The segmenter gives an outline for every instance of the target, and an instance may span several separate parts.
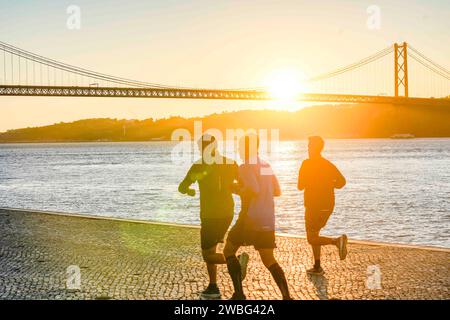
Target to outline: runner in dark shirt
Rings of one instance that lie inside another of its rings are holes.
[[[201,299],[216,299],[220,298],[220,291],[217,285],[217,268],[216,264],[222,264],[226,263],[225,259],[222,253],[217,253],[217,244],[223,241],[225,235],[232,221],[234,214],[234,203],[232,195],[233,185],[238,178],[238,165],[231,159],[224,157],[218,153],[216,139],[212,136],[204,135],[198,143],[202,153],[202,158],[193,164],[178,188],[179,192],[191,196],[195,196],[195,190],[189,187],[193,184],[197,182],[199,186],[200,194],[201,245],[203,258],[206,263],[210,282],[209,286],[201,293]]]
[[[332,244],[337,246],[341,260],[345,259],[347,252],[347,236],[343,235],[337,238],[332,238],[320,236],[320,231],[326,224],[334,208],[335,200],[334,189],[339,189],[345,186],[346,182],[344,177],[334,164],[321,156],[321,153],[324,146],[324,142],[322,138],[317,136],[309,137],[308,153],[309,151],[309,159],[304,160],[299,171],[298,182],[298,190],[304,190],[305,222],[305,226],[308,242],[312,247],[315,263],[313,268],[306,271],[311,274],[322,275],[324,272],[320,264],[320,249],[322,245],[328,245]]]
[[[234,201],[232,195],[232,188],[233,182],[237,179],[238,167],[234,160],[219,155],[219,163],[207,164],[200,159],[192,165],[183,181],[179,184],[179,192],[194,196],[196,190],[188,188],[193,184],[197,182],[199,186],[200,196],[200,216],[201,220],[214,219],[232,219],[234,214]]]

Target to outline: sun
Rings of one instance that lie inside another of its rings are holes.
[[[294,70],[286,69],[288,70],[277,70],[273,72],[267,77],[266,84],[267,90],[272,98],[276,100],[291,101],[297,100],[300,94],[305,91],[305,87],[302,83],[300,73]]]

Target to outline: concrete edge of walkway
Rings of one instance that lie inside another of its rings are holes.
[[[145,224],[159,225],[163,226],[180,227],[195,229],[199,229],[201,227],[197,225],[182,224],[156,221],[152,220],[145,220],[121,218],[112,217],[95,215],[74,213],[28,209],[0,207],[0,211],[4,211],[28,213],[36,213],[57,216],[71,217],[88,219],[99,220],[104,220],[122,222]],[[365,240],[354,240],[350,239],[348,243],[375,246],[380,246],[404,248],[426,250],[444,252],[450,253],[450,248],[406,244],[381,242]],[[283,237],[305,239],[305,236],[286,233],[281,233],[277,232],[275,235]]]

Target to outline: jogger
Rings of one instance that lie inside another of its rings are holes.
[[[220,298],[220,291],[217,285],[217,268],[216,264],[226,263],[225,259],[222,253],[217,253],[217,244],[223,241],[225,235],[232,221],[234,213],[234,201],[232,195],[233,184],[237,181],[238,175],[238,166],[234,161],[219,154],[216,139],[212,136],[205,134],[198,142],[202,157],[192,165],[182,182],[180,184],[178,189],[182,194],[186,194],[190,196],[195,196],[195,190],[190,188],[193,183],[197,182],[199,186],[200,194],[201,243],[202,255],[207,267],[209,278],[209,285],[201,294],[201,299],[216,299]]]
[[[238,260],[236,253],[240,246],[251,245],[258,251],[263,263],[271,273],[285,300],[291,299],[284,271],[279,265],[274,257],[275,239],[275,228],[274,197],[280,196],[281,192],[277,179],[268,163],[260,159],[258,155],[259,140],[257,135],[247,135],[239,141],[240,155],[244,162],[239,168],[239,193],[241,197],[241,210],[238,220],[229,233],[224,250],[228,269],[235,290],[232,299],[239,300],[246,299],[242,284],[245,268],[240,267],[246,264],[244,254]]]
[[[306,271],[311,274],[320,275],[324,273],[320,262],[321,246],[326,245],[336,245],[339,251],[340,259],[345,259],[347,254],[347,236],[343,235],[337,238],[333,238],[320,236],[320,231],[326,224],[333,211],[335,203],[334,188],[339,189],[345,187],[346,181],[344,177],[334,164],[322,157],[321,153],[324,147],[324,140],[318,136],[313,136],[309,138],[308,150],[309,159],[304,160],[299,171],[298,182],[298,190],[304,190],[305,222],[305,227],[307,235],[307,239],[312,248],[314,259],[314,267]]]

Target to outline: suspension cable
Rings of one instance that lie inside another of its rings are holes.
[[[379,59],[389,54],[393,51],[393,48],[394,47],[390,46],[372,55],[357,62],[341,68],[335,70],[331,72],[325,73],[308,79],[306,82],[309,82],[321,80],[328,78],[330,78],[355,69]]]
[[[441,66],[427,57],[416,49],[410,45],[408,45],[408,48],[415,53],[425,60],[432,64],[434,66],[439,69],[445,73],[450,74],[450,70],[446,69],[446,68]]]
[[[448,80],[450,80],[450,74],[448,75],[438,70],[434,67],[424,62],[416,56],[414,55],[416,54],[409,54],[409,56],[422,65],[432,71]]]
[[[147,83],[110,76],[99,73],[76,67],[55,61],[56,60],[49,59],[14,47],[1,42],[0,43],[6,51],[14,55],[25,58],[32,61],[42,64],[46,66],[59,69],[67,72],[71,72],[85,77],[114,82],[114,83],[123,84],[140,87],[168,87],[166,86],[160,86],[156,84]]]

